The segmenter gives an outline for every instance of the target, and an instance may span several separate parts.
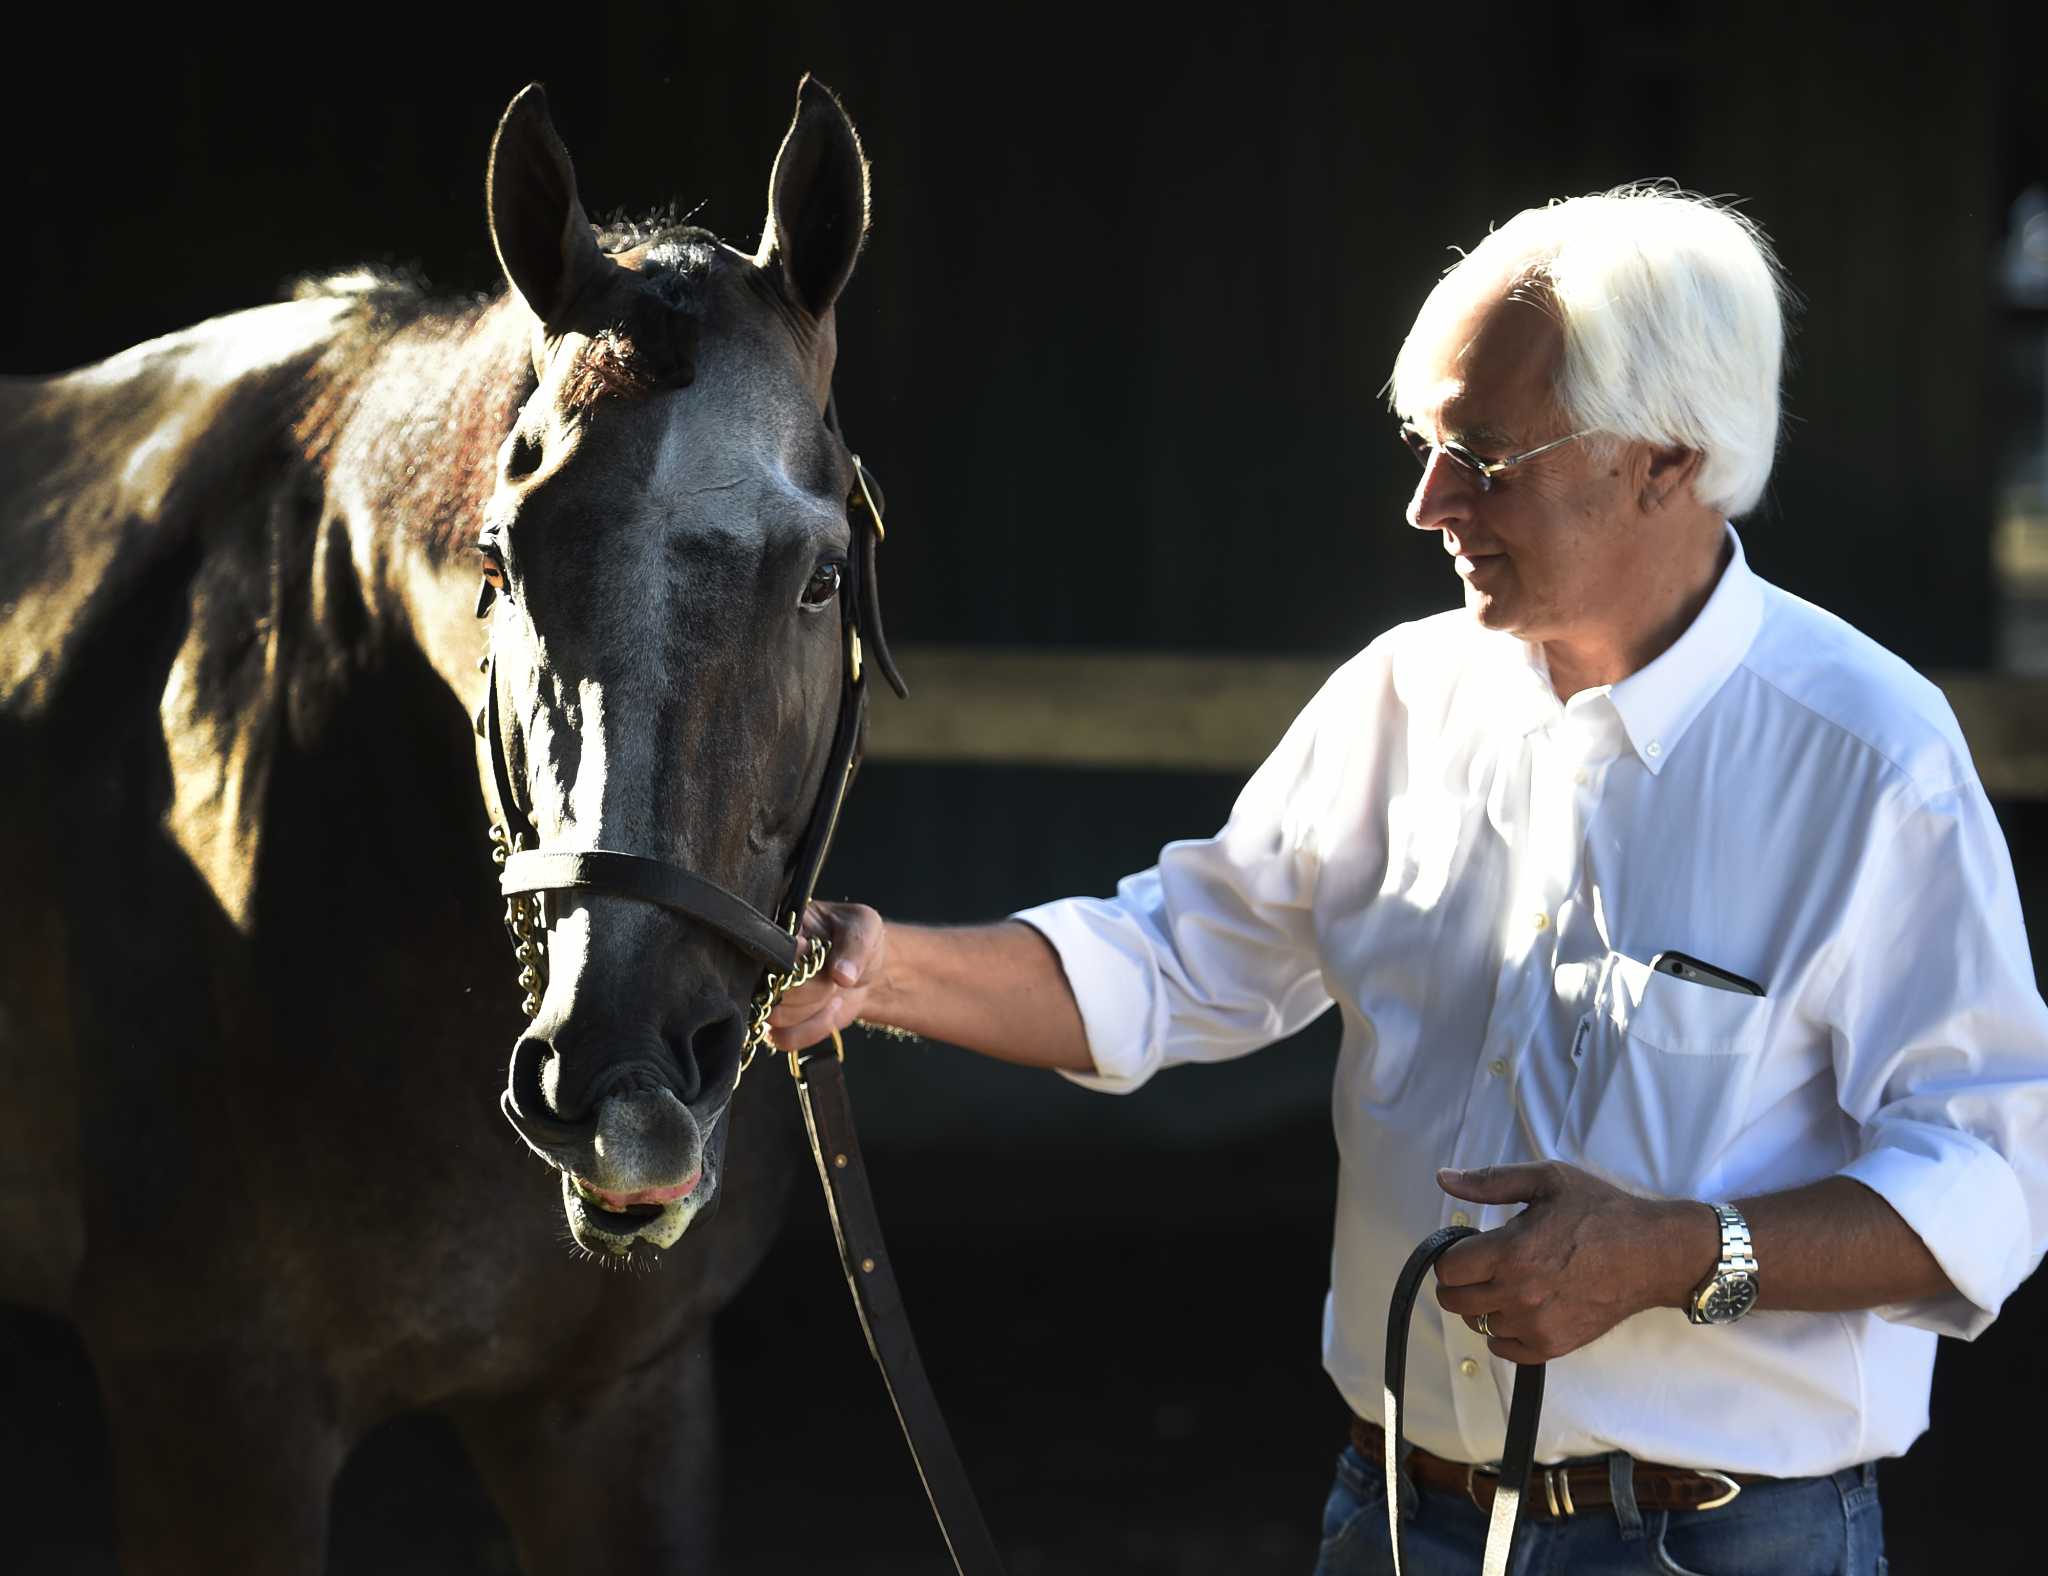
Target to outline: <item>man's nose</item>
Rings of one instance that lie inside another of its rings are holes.
[[[1463,519],[1469,507],[1470,488],[1460,474],[1462,468],[1441,450],[1433,450],[1425,464],[1406,512],[1407,523],[1419,530],[1440,530],[1454,525]]]

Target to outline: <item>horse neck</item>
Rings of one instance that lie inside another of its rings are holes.
[[[415,644],[467,706],[481,693],[474,665],[479,642],[473,617],[479,572],[472,545],[494,486],[498,450],[533,386],[530,316],[518,298],[507,296],[483,307],[427,313],[375,343],[343,347],[314,389],[297,431],[309,454],[326,474],[327,529],[341,533],[369,626],[380,641]]]

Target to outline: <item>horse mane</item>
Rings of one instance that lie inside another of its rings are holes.
[[[523,308],[505,297],[435,298],[415,276],[387,269],[360,268],[293,281],[292,299],[344,299],[360,304],[306,376],[291,430],[300,453],[331,486],[340,477],[383,518],[437,554],[455,550],[474,538],[476,523],[494,485],[495,455],[532,385]]]
[[[663,239],[687,239],[707,243],[714,248],[722,243],[716,234],[688,222],[696,208],[684,213],[674,201],[635,214],[620,209],[594,223],[599,250],[610,256]]]
[[[425,280],[412,270],[388,265],[364,264],[327,273],[312,273],[291,278],[281,293],[281,299],[300,301],[322,299],[356,299],[383,313],[411,316],[431,303]]]

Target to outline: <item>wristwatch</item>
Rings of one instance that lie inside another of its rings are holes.
[[[1754,1308],[1759,1292],[1758,1266],[1746,1221],[1735,1207],[1724,1202],[1710,1205],[1718,1217],[1721,1231],[1721,1251],[1718,1264],[1708,1278],[1694,1291],[1686,1309],[1689,1321],[1696,1325],[1725,1325],[1739,1320]]]

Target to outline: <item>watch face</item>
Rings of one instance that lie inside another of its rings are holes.
[[[1751,1310],[1757,1300],[1758,1286],[1754,1278],[1747,1275],[1730,1275],[1716,1280],[1707,1290],[1700,1302],[1701,1317],[1708,1323],[1726,1323],[1735,1321]]]

